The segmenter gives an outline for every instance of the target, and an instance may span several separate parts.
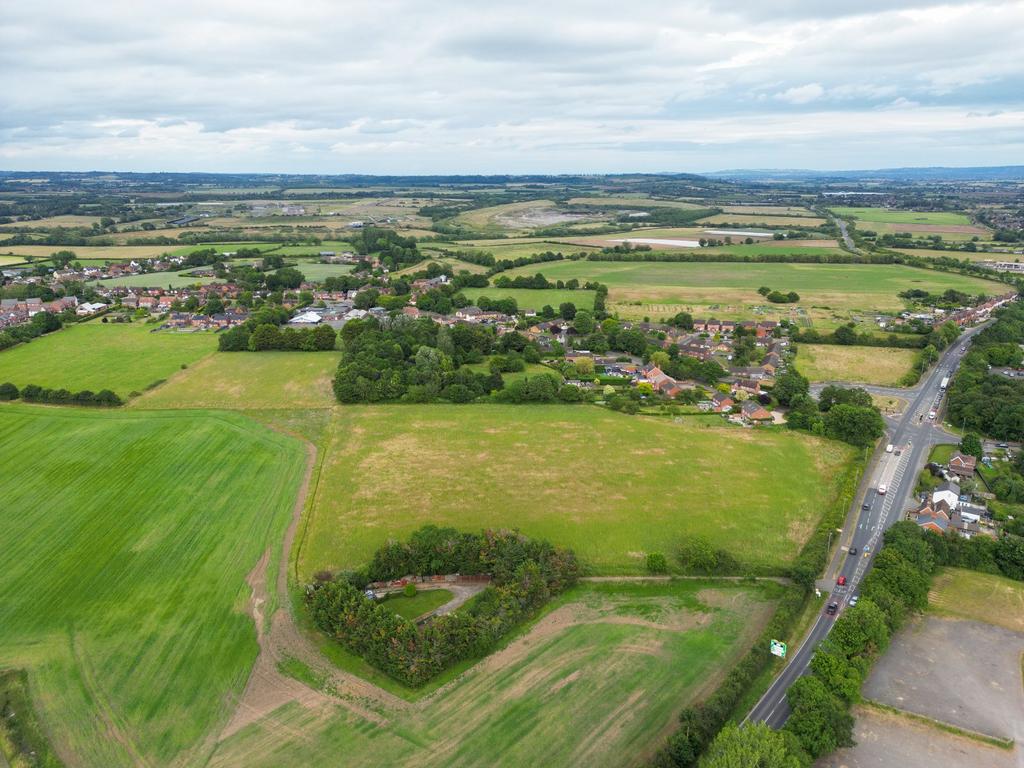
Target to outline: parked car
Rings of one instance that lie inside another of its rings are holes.
[[[846,576],[842,575],[838,577],[837,584],[838,586],[842,586],[846,585],[847,581]]]

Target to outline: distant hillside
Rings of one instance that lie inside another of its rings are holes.
[[[977,180],[1007,181],[1024,180],[1024,165],[1008,166],[972,167],[917,167],[863,170],[822,171],[802,169],[738,169],[713,172],[703,174],[710,178],[741,181],[813,181],[844,180],[928,181],[933,180],[964,181]]]

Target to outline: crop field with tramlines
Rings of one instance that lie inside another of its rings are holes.
[[[256,630],[248,608],[250,592],[245,579],[267,552],[275,562],[301,478],[305,453],[300,442],[274,433],[241,416],[210,413],[115,413],[9,405],[0,408],[0,619],[0,668],[26,669],[36,710],[54,747],[69,764],[94,766],[203,765],[247,678],[257,652]]]

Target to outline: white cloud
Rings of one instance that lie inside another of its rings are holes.
[[[779,100],[798,105],[806,104],[820,99],[825,93],[825,89],[818,83],[811,83],[800,86],[792,87],[782,92],[775,94],[775,98]]]
[[[306,1],[296,4],[235,0],[82,4],[67,0],[36,0],[11,6],[0,19],[0,166],[11,168],[82,168],[412,173],[494,171],[706,170],[735,165],[878,166],[911,162],[943,164],[1023,162],[1019,137],[1024,134],[1024,2],[843,1],[824,4],[807,0],[763,0],[711,5],[707,0],[543,3],[536,0],[493,6],[464,0]]]

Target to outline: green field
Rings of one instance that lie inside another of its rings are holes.
[[[835,207],[831,209],[837,216],[852,217],[866,222],[900,224],[953,225],[971,226],[970,217],[962,213],[952,212],[929,212],[887,209],[874,207]]]
[[[142,408],[216,408],[239,409],[326,408],[335,404],[331,385],[341,352],[228,352],[212,354],[185,370],[177,371],[166,383],[143,394],[132,405]]]
[[[218,253],[225,253],[236,252],[240,249],[255,249],[262,252],[279,250],[281,247],[281,243],[259,242],[224,242],[222,243],[207,243],[185,246],[176,248],[169,253],[174,256],[183,256],[199,251],[213,249]]]
[[[216,278],[210,277],[195,277],[183,272],[154,272],[94,281],[91,285],[107,287],[152,288],[178,288],[196,285],[204,285],[217,282]]]
[[[212,750],[212,741],[230,714],[257,653],[255,626],[247,612],[250,592],[244,580],[267,549],[278,551],[302,473],[305,455],[301,444],[235,415],[117,413],[8,405],[0,407],[0,542],[0,667],[27,669],[35,704],[55,747],[76,766],[202,765]]]
[[[346,768],[378,766],[441,767],[587,766],[594,768],[644,765],[672,728],[680,709],[708,692],[752,642],[770,614],[781,588],[773,584],[744,586],[696,581],[663,583],[611,583],[582,585],[557,598],[540,619],[520,636],[436,694],[411,705],[382,709],[388,722],[378,725],[340,707],[289,705],[224,741],[209,764],[212,768],[335,765],[342,754]]]
[[[327,432],[325,459],[306,532],[299,545],[298,568],[303,579],[322,569],[352,568],[366,561],[389,537],[402,538],[426,522],[472,530],[488,527],[518,527],[526,534],[572,548],[599,573],[642,573],[644,552],[660,551],[670,555],[687,534],[700,534],[749,563],[762,567],[779,566],[792,559],[835,494],[835,483],[853,454],[847,446],[786,431],[751,432],[737,428],[701,426],[642,417],[630,417],[588,406],[431,406],[348,407],[337,410]]]
[[[519,308],[539,311],[546,305],[550,306],[557,312],[561,303],[572,303],[579,309],[593,310],[596,292],[584,290],[534,289],[515,289],[491,287],[486,288],[464,288],[461,292],[471,301],[476,302],[480,296],[485,296],[493,300],[509,298],[515,299]]]
[[[502,379],[506,384],[515,381],[539,375],[550,375],[560,380],[563,378],[561,373],[548,366],[540,364],[525,364],[523,371],[507,372],[502,373]],[[490,373],[487,360],[486,362],[465,365],[464,367],[478,373]]]
[[[767,304],[756,291],[761,285],[783,291],[795,291],[801,296],[800,307],[824,307],[844,311],[859,309],[869,311],[904,308],[898,292],[919,287],[938,293],[950,287],[973,293],[984,292],[990,294],[1006,291],[1000,284],[976,278],[898,265],[861,265],[843,264],[608,262],[579,260],[533,265],[504,272],[510,278],[542,272],[548,280],[595,280],[609,286],[609,300],[613,310],[628,310],[630,304],[639,308],[634,314],[669,315],[686,306],[704,314],[713,306],[730,308],[720,310],[723,316],[749,315],[753,307]],[[789,306],[773,305],[768,310],[788,312]]]
[[[9,381],[19,386],[34,384],[55,389],[64,388],[73,391],[110,389],[124,397],[133,391],[141,391],[158,380],[165,379],[185,365],[191,365],[216,349],[217,341],[212,333],[151,332],[157,326],[139,322],[128,324],[102,323],[96,320],[72,326],[0,352],[0,382]]]
[[[301,261],[296,264],[295,268],[301,272],[307,280],[314,282],[322,282],[328,277],[336,277],[351,273],[354,268],[353,264],[331,264],[316,262],[307,262]]]
[[[897,385],[901,378],[911,370],[917,350],[891,348],[818,344],[799,344],[796,365],[800,372],[813,382],[844,382],[891,386]]]

